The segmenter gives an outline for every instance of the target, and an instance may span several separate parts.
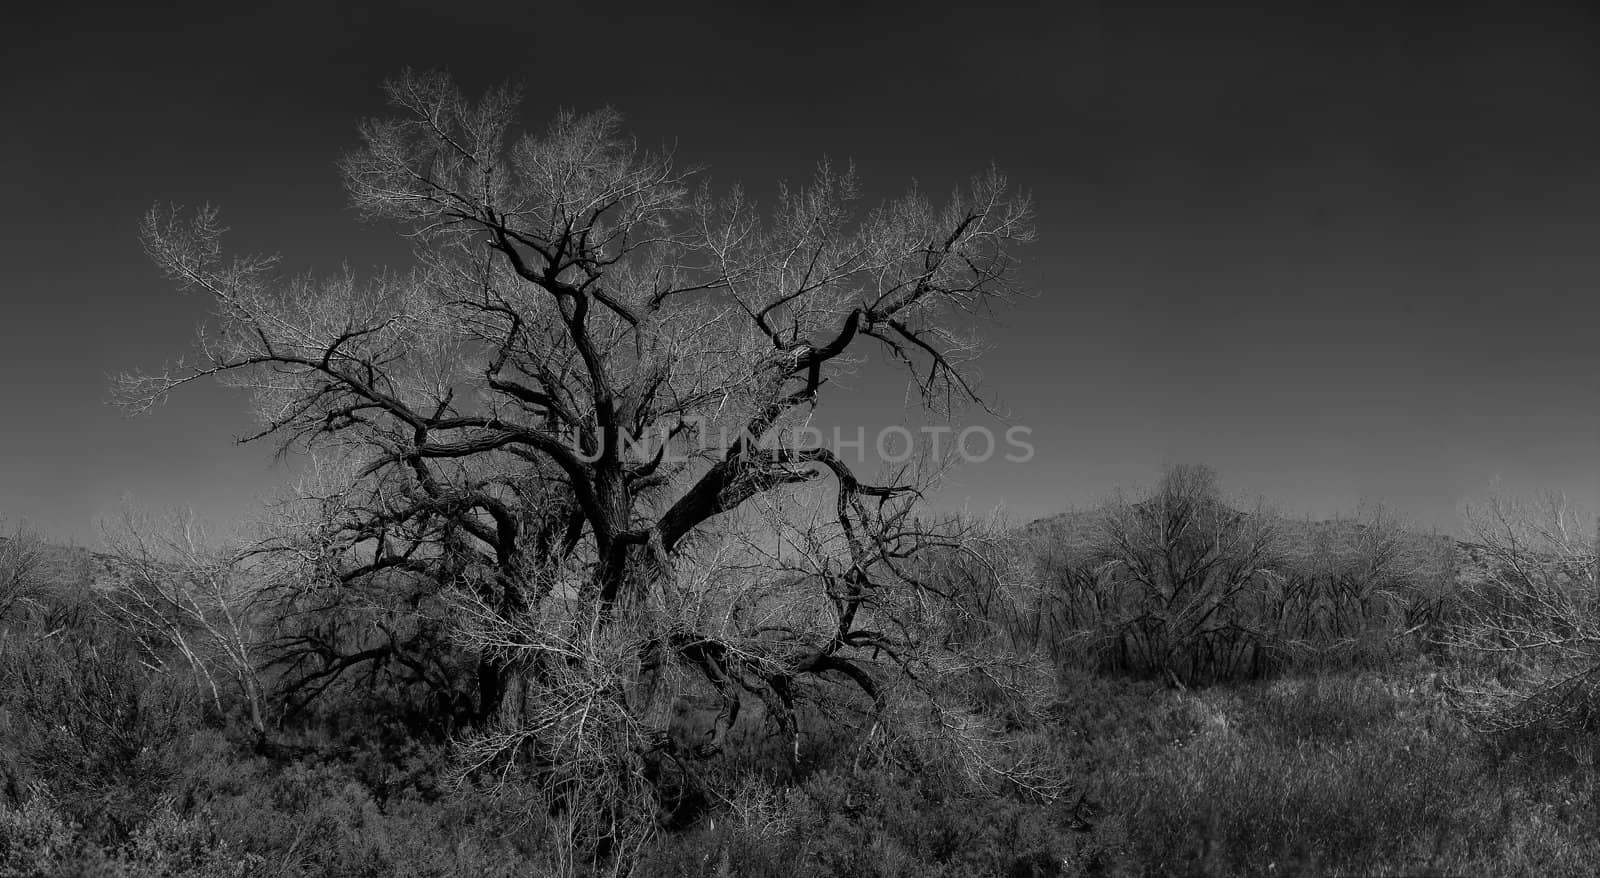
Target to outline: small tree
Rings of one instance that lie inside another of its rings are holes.
[[[176,657],[189,666],[209,693],[215,710],[222,713],[224,689],[241,701],[257,734],[266,732],[266,711],[259,673],[258,624],[263,587],[260,570],[249,569],[247,551],[211,543],[192,511],[179,512],[157,522],[125,510],[118,526],[105,529],[104,538],[120,574],[106,604],[111,618],[138,640],[152,665],[159,667]]]
[[[1451,689],[1457,704],[1476,725],[1491,732],[1533,727],[1591,727],[1600,717],[1600,573],[1597,569],[1597,520],[1594,513],[1555,493],[1528,502],[1498,497],[1466,509],[1468,561],[1460,579],[1463,593],[1457,614],[1442,640],[1465,657],[1486,659],[1488,664],[1470,661]]]
[[[1275,637],[1277,655],[1301,667],[1342,667],[1384,661],[1426,645],[1437,630],[1441,612],[1453,587],[1454,545],[1450,539],[1409,532],[1393,513],[1379,505],[1366,504],[1354,516],[1341,516],[1328,522],[1281,525],[1276,576],[1264,594],[1259,608],[1265,622],[1264,630]]]
[[[1103,510],[1088,556],[1065,568],[1060,584],[1067,592],[1079,638],[1101,665],[1110,669],[1159,674],[1180,682],[1208,681],[1242,674],[1263,661],[1267,644],[1253,606],[1273,576],[1275,528],[1261,507],[1246,513],[1223,501],[1211,468],[1191,465],[1169,468],[1154,490],[1138,501],[1119,494]]]

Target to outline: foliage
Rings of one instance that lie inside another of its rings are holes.
[[[1008,798],[977,797],[943,783],[936,774],[921,775],[908,784],[905,774],[883,768],[820,772],[784,794],[754,778],[744,783],[722,818],[660,845],[642,865],[646,875],[767,875],[958,876],[1062,874],[1063,861],[1081,854],[1086,847],[1070,826],[1070,809],[1045,807]]]
[[[3,707],[12,722],[7,744],[13,748],[23,776],[47,784],[63,810],[95,839],[122,841],[152,812],[180,776],[197,718],[195,689],[186,680],[171,678],[137,662],[134,645],[118,639],[102,625],[32,640],[10,653],[3,675]]]
[[[77,846],[76,828],[41,796],[35,795],[19,806],[0,801],[0,877],[17,878],[49,874],[53,867],[68,856]]]
[[[1282,680],[1189,692],[1155,691],[1133,709],[1144,721],[1086,743],[1099,767],[1089,785],[1107,810],[1126,815],[1130,860],[1141,874],[1584,874],[1600,840],[1584,822],[1599,813],[1600,805],[1588,787],[1596,779],[1594,762],[1557,768],[1535,761],[1510,761],[1455,722],[1437,686],[1416,684],[1421,667],[1396,666],[1383,672]]]

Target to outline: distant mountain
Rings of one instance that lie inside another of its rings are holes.
[[[129,575],[124,566],[113,556],[78,546],[68,546],[37,540],[30,548],[40,554],[39,562],[48,580],[60,587],[102,591],[109,590],[126,581]],[[0,537],[0,559],[5,559],[13,548],[14,537]]]
[[[1368,524],[1352,518],[1317,520],[1270,515],[1270,523],[1280,535],[1279,549],[1292,557],[1312,552],[1321,546],[1354,550],[1368,537]],[[1102,513],[1093,509],[1069,511],[1037,519],[1022,528],[1022,533],[1030,538],[1044,540],[1073,552],[1090,550],[1099,531]],[[1458,564],[1464,560],[1476,563],[1480,560],[1472,545],[1445,535],[1401,530],[1399,535],[1402,553],[1420,561],[1452,551]]]

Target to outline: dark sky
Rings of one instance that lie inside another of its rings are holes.
[[[233,445],[250,427],[247,400],[218,387],[196,387],[140,420],[106,406],[111,372],[159,368],[188,350],[205,303],[175,294],[141,254],[136,221],[154,201],[220,204],[236,248],[280,253],[290,269],[370,268],[404,253],[384,229],[360,225],[347,207],[333,162],[355,143],[355,120],[383,112],[380,82],[403,67],[448,67],[470,92],[509,78],[527,85],[526,121],[541,128],[556,108],[618,107],[645,143],[675,142],[680,156],[767,197],[780,179],[803,180],[820,157],[853,158],[872,193],[892,195],[914,179],[940,193],[994,161],[1035,196],[1042,234],[1025,267],[1037,297],[1000,316],[984,380],[1038,447],[1033,462],[969,467],[940,500],[1029,517],[1093,502],[1117,485],[1150,481],[1166,462],[1210,462],[1233,490],[1266,496],[1288,512],[1327,515],[1367,498],[1385,501],[1420,525],[1454,529],[1457,504],[1500,479],[1509,491],[1560,489],[1593,502],[1600,463],[1600,271],[1595,270],[1600,228],[1600,19],[1573,6],[1419,4],[1416,13],[1344,4],[1272,4],[1273,12],[1087,4],[1021,12],[986,3],[951,9],[728,3],[724,7],[431,3],[364,9],[272,4],[102,9],[55,3],[0,37],[5,86],[0,127],[10,206],[1,216],[0,512],[59,538],[94,543],[96,521],[126,495],[146,506],[188,505],[226,522],[289,476],[267,447]],[[876,427],[901,388],[866,377],[835,419]]]

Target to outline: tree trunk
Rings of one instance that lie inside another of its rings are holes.
[[[485,656],[478,662],[477,677],[479,703],[473,720],[474,725],[481,726],[485,725],[498,716],[506,691],[506,670],[501,663]]]

